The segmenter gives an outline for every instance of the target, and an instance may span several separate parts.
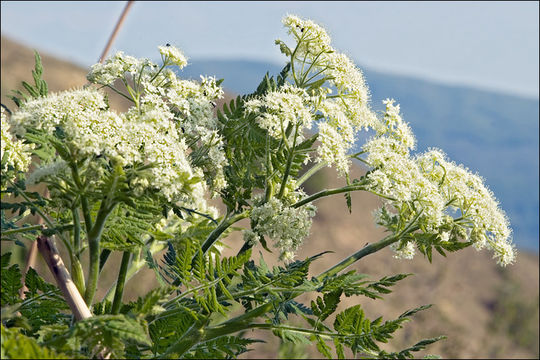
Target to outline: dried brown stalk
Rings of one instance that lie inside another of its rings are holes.
[[[69,306],[76,320],[82,320],[93,316],[73,281],[70,274],[63,261],[53,241],[47,236],[42,235],[37,238],[36,244],[39,250],[46,262],[58,285],[63,294],[64,298]],[[106,348],[97,354],[98,359],[110,359],[110,353]]]
[[[127,2],[127,3],[115,27],[108,41],[102,54],[99,59],[99,63],[103,63],[121,27],[129,10],[133,4],[135,2],[131,0]]]
[[[78,320],[86,319],[92,316],[91,312],[83,299],[71,277],[68,270],[63,262],[57,249],[53,241],[46,236],[40,235],[37,239],[37,245],[41,254],[45,260],[74,316]]]

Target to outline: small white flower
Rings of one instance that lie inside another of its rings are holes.
[[[282,255],[285,254],[287,259],[291,259],[290,255],[296,251],[303,241],[309,234],[312,222],[311,218],[315,215],[315,207],[311,205],[295,209],[285,205],[279,200],[275,198],[271,198],[268,202],[262,205],[254,207],[251,214],[251,219],[256,225],[253,230],[259,234],[268,236],[274,243],[274,247],[280,249]]]
[[[395,255],[394,253],[394,258],[399,259],[405,259],[409,260],[413,259],[416,251],[414,242],[409,241],[402,247],[404,248],[399,249],[400,245],[400,243],[399,242],[395,243],[390,246],[393,251],[394,249]]]
[[[178,66],[182,68],[187,65],[187,59],[181,51],[177,48],[173,46],[167,45],[169,46],[160,46],[158,47],[160,54],[164,56],[165,57],[165,61],[169,61]]]
[[[291,86],[285,86],[278,91],[269,92],[259,99],[253,99],[245,103],[246,111],[258,114],[256,121],[261,128],[266,129],[271,136],[280,140],[284,135],[285,131],[289,126],[299,126],[298,134],[299,134],[297,141],[301,141],[303,138],[302,130],[311,128],[313,119],[309,107],[309,98],[306,93],[305,90]],[[293,130],[290,136],[293,136],[295,132]]]

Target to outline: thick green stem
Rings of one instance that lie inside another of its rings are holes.
[[[403,236],[411,232],[416,231],[419,227],[416,222],[422,213],[421,211],[416,217],[409,222],[402,231],[397,234],[388,236],[378,242],[367,245],[357,252],[349,256],[340,262],[316,277],[321,282],[325,277],[335,275],[360,259],[364,257],[396,242],[402,239]]]
[[[295,130],[292,147],[289,150],[289,155],[287,161],[286,167],[281,185],[277,198],[280,199],[282,198],[285,190],[292,163],[293,158],[295,153],[295,149],[297,137],[298,129],[298,125],[296,125]]]
[[[81,196],[81,204],[83,213],[83,217],[85,222],[85,226],[87,234],[89,233],[93,226],[93,224],[89,207],[88,199],[84,196]]]
[[[85,296],[85,300],[89,308],[92,304],[93,298],[97,289],[97,286],[99,274],[100,246],[100,239],[108,216],[113,209],[107,207],[104,200],[98,212],[95,223],[88,235],[88,241],[90,254],[90,258],[88,278]]]
[[[126,283],[137,274],[142,268],[146,266],[146,261],[141,258],[141,250],[139,250],[139,253],[134,255],[132,259],[131,263],[128,268],[126,278]],[[161,251],[166,248],[166,244],[162,242],[158,242],[154,241],[150,246],[149,250],[152,255],[156,253]],[[109,289],[103,299],[103,301],[112,301],[115,287],[116,287],[116,281]]]
[[[79,258],[80,254],[81,245],[80,240],[80,223],[79,212],[77,207],[72,208],[73,220],[73,226],[74,224],[73,233],[73,246],[75,254],[76,257]]]
[[[128,267],[131,254],[130,252],[125,251],[123,254],[119,271],[113,303],[111,313],[114,314],[118,314],[120,307],[122,303],[122,299],[127,272]]]
[[[349,256],[340,262],[324,272],[317,276],[318,281],[322,281],[325,277],[334,275],[343,270],[355,262],[364,257],[396,242],[400,239],[397,235],[392,235],[386,237],[378,242],[370,244],[366,246],[357,252]]]

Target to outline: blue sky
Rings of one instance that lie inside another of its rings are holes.
[[[169,43],[179,46],[194,62],[198,58],[238,58],[282,62],[283,58],[272,42],[277,38],[287,39],[280,21],[285,14],[290,13],[309,18],[324,25],[332,37],[334,47],[350,55],[359,65],[381,71],[415,76],[447,83],[459,84],[539,98],[539,2],[293,2],[149,2],[139,1],[134,4],[113,48],[140,57],[155,57],[157,45]],[[38,49],[88,66],[96,61],[126,2],[16,2],[1,1],[1,33]]]

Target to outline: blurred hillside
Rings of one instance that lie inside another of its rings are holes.
[[[384,301],[374,301],[364,297],[342,299],[345,304],[361,303],[369,317],[394,318],[406,310],[424,304],[433,303],[433,308],[419,315],[398,332],[394,344],[398,347],[410,345],[419,339],[443,334],[448,336],[448,340],[442,341],[429,349],[428,353],[440,354],[445,358],[539,358],[538,321],[539,293],[538,289],[539,273],[538,254],[524,251],[519,253],[516,264],[503,269],[498,267],[487,252],[478,252],[470,248],[444,258],[436,254],[431,264],[419,254],[413,261],[393,260],[390,250],[384,250],[365,258],[353,266],[373,279],[397,273],[415,273],[394,287],[394,292],[386,296]],[[318,273],[370,242],[374,242],[384,236],[382,230],[373,224],[371,213],[380,205],[376,197],[362,193],[353,193],[352,215],[347,211],[344,197],[324,198],[316,203],[319,211],[312,229],[312,235],[299,251],[299,257],[304,258],[328,249],[334,252],[313,263],[312,274]],[[33,64],[33,51],[1,37],[1,102],[14,109],[14,104],[6,98],[9,90],[17,87],[21,80],[30,81]],[[42,53],[45,77],[52,92],[85,84],[85,70]],[[140,274],[127,285],[128,297],[133,298],[155,285],[152,272]],[[323,187],[336,187],[341,182],[332,171],[328,170],[306,183],[306,191],[310,193]],[[271,358],[277,356],[277,340],[272,337],[265,337],[268,343],[259,345],[254,351],[243,355],[243,358]],[[281,355],[321,357],[317,352],[300,348]],[[242,242],[237,237],[227,242],[234,254]],[[115,275],[118,262],[110,261],[104,271]],[[273,256],[256,247],[254,255],[260,250],[270,263]],[[126,106],[111,96],[113,108]],[[358,177],[363,171],[358,167],[353,170],[353,177]],[[422,138],[420,126],[413,124],[414,131]],[[367,76],[373,90],[379,85]],[[100,284],[99,299],[107,287]],[[409,106],[401,99],[403,112]],[[250,83],[255,86],[259,78]]]

